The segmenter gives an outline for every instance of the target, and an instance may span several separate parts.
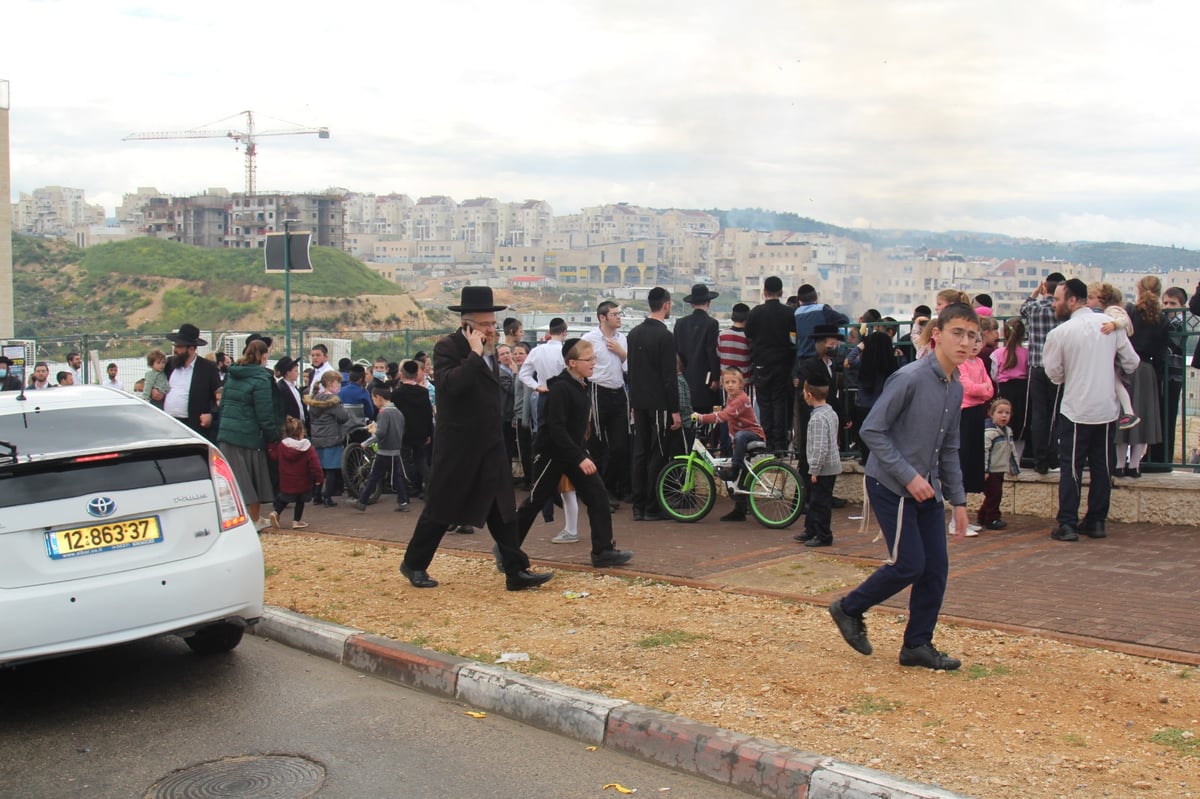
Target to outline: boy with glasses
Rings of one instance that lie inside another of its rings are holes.
[[[963,393],[957,367],[967,359],[980,336],[977,316],[968,304],[954,303],[942,309],[935,324],[932,356],[909,363],[891,376],[863,425],[861,436],[872,452],[867,464],[866,490],[889,550],[889,559],[855,590],[830,605],[829,611],[845,641],[864,656],[872,653],[862,614],[910,585],[909,617],[898,662],[903,666],[918,666],[939,670],[957,670],[962,662],[937,650],[931,642],[947,584],[948,560],[943,497],[952,504],[955,540],[965,536],[968,520],[958,453],[960,412]]]

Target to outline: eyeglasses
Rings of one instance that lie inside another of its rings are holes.
[[[943,334],[947,334],[952,338],[960,341],[965,340],[971,342],[977,342],[981,340],[981,336],[979,332],[963,328],[951,328],[943,330]]]

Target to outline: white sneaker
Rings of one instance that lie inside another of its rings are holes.
[[[577,533],[571,533],[565,529],[551,539],[551,543],[561,544],[574,543],[578,542],[579,538]]]
[[[272,525],[268,519],[257,519],[254,523],[257,531],[260,531]]]
[[[977,537],[979,534],[979,527],[969,526],[963,535],[966,537]]]
[[[278,514],[273,511],[269,515],[269,523],[271,527],[276,528],[280,528],[280,524]]]

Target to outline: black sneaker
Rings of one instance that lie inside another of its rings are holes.
[[[1097,539],[1106,538],[1105,522],[1101,521],[1095,521],[1093,522],[1085,520],[1080,526],[1078,532],[1083,534],[1090,538]]]
[[[747,516],[744,510],[735,507],[732,511],[720,517],[719,521],[726,522],[743,522],[747,520]]]
[[[845,641],[854,649],[864,655],[872,655],[873,649],[868,639],[864,620],[862,616],[853,616],[845,612],[842,608],[842,600],[838,599],[831,603],[828,610]]]
[[[938,651],[930,644],[924,644],[913,647],[903,646],[898,656],[900,665],[908,667],[918,666],[936,670],[950,671],[957,670],[961,665],[961,661]]]
[[[629,562],[635,554],[629,550],[610,549],[605,551],[599,555],[593,555],[591,559],[593,567],[598,568],[603,568],[620,566]]]
[[[1051,530],[1050,537],[1054,540],[1061,541],[1074,542],[1079,540],[1076,530],[1067,525],[1061,525]]]

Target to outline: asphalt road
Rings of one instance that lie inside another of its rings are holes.
[[[0,796],[5,799],[171,797],[325,797],[443,799],[551,797],[613,799],[621,795],[609,783],[637,789],[637,795],[745,799],[746,794],[601,749],[589,753],[583,743],[547,733],[498,716],[474,719],[464,705],[384,682],[274,642],[248,636],[233,654],[211,658],[197,658],[177,639],[163,639],[0,671]],[[206,767],[189,783],[177,771],[240,755],[248,758]],[[294,758],[265,761],[262,755],[290,755]]]

